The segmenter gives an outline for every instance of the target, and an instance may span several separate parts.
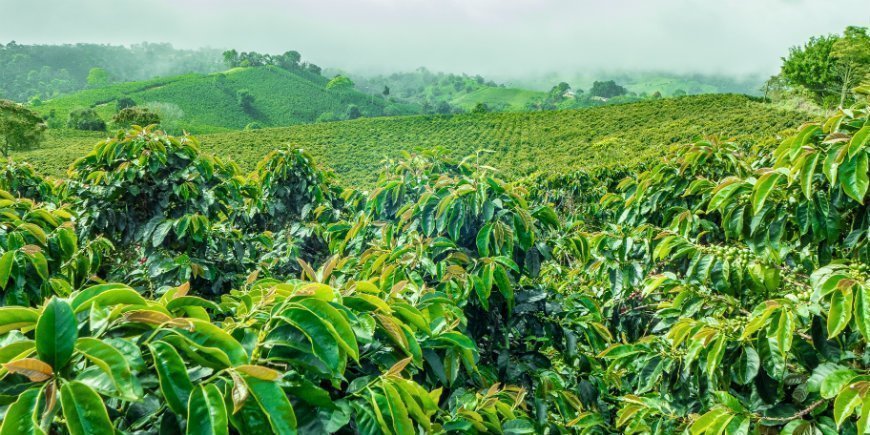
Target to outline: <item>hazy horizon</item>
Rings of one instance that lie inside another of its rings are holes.
[[[502,81],[543,76],[569,77],[598,72],[658,72],[746,77],[774,74],[790,47],[804,43],[810,36],[840,32],[848,25],[870,25],[870,2],[863,0],[839,0],[835,2],[784,0],[705,2],[694,0],[669,0],[653,3],[634,0],[608,4],[590,1],[546,0],[538,2],[523,0],[430,1],[426,0],[297,1],[259,0],[210,3],[203,0],[172,1],[159,0],[146,7],[130,1],[86,0],[75,4],[53,0],[0,0],[0,41],[27,44],[89,43],[127,45],[143,42],[167,42],[178,48],[223,48],[274,53],[295,49],[306,59],[324,67],[365,74],[410,71],[422,66],[434,71],[479,74]],[[864,22],[848,22],[848,15],[830,13],[832,8],[852,10],[851,16],[865,16]]]

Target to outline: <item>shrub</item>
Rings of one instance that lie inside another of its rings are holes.
[[[105,121],[101,119],[94,109],[90,108],[80,108],[72,111],[69,114],[67,122],[67,127],[73,129],[91,131],[106,131],[106,125]]]
[[[121,97],[116,102],[116,111],[119,112],[125,109],[133,107],[137,105],[135,101],[128,97]]]
[[[161,119],[159,115],[146,107],[129,107],[121,110],[114,116],[113,121],[117,126],[125,128],[135,125],[142,126],[147,126],[161,123]]]

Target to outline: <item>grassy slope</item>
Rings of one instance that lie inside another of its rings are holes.
[[[110,120],[115,111],[115,101],[122,96],[130,97],[139,104],[150,102],[166,102],[176,104],[185,113],[180,126],[196,133],[241,129],[251,122],[256,121],[266,126],[283,126],[313,122],[322,112],[344,113],[348,104],[357,104],[365,115],[380,114],[385,101],[377,98],[373,100],[368,96],[353,90],[337,91],[325,89],[326,78],[303,72],[294,73],[275,67],[254,68],[237,68],[225,72],[226,81],[220,85],[216,79],[218,73],[206,75],[193,74],[118,84],[103,88],[84,91],[50,100],[36,109],[42,113],[48,113],[53,109],[61,119],[65,120],[69,111],[77,107],[95,107],[103,119]],[[246,113],[237,102],[236,92],[240,89],[248,89],[255,98],[252,112]]]
[[[451,101],[452,104],[467,110],[473,109],[477,103],[484,103],[491,106],[498,107],[504,106],[506,111],[520,111],[525,109],[526,104],[535,100],[542,99],[546,97],[548,93],[516,88],[505,88],[490,87],[480,89],[468,94],[465,94]]]
[[[544,112],[472,114],[444,117],[421,116],[366,119],[251,131],[201,135],[199,139],[204,149],[235,160],[248,170],[270,150],[286,144],[307,149],[322,163],[333,168],[345,182],[369,186],[384,157],[398,157],[402,151],[418,151],[440,146],[451,156],[463,157],[480,149],[488,149],[495,152],[483,155],[482,160],[500,169],[508,176],[519,176],[538,171],[559,172],[611,163],[632,163],[662,154],[669,144],[688,141],[699,135],[717,135],[750,143],[759,137],[770,137],[803,121],[806,116],[778,110],[738,95],[703,95],[586,109]],[[54,175],[63,174],[67,165],[75,159],[90,150],[97,136],[80,134],[74,137],[53,137],[43,148],[21,153],[13,157],[29,160],[45,172]]]

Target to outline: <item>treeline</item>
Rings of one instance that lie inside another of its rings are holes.
[[[167,43],[142,43],[129,46],[94,44],[32,45],[19,44],[13,41],[6,44],[0,44],[0,97],[21,102],[34,98],[44,99],[71,92],[115,82],[133,81],[192,72],[208,73],[222,70],[220,51],[216,49],[204,49],[192,50],[178,49]]]
[[[320,75],[322,71],[322,68],[312,63],[301,61],[301,54],[297,51],[288,51],[282,54],[273,55],[254,52],[238,52],[235,48],[222,53],[224,63],[228,68],[265,66],[269,65],[276,66],[291,71],[305,71],[313,74]]]
[[[485,87],[505,87],[502,85],[478,75],[458,74],[438,72],[433,72],[423,66],[411,72],[394,73],[387,75],[364,76],[354,75],[353,80],[361,91],[372,94],[383,94],[387,90],[385,96],[389,96],[397,100],[420,105],[425,113],[434,113],[443,114],[457,112],[456,108],[450,105],[450,101],[464,94],[471,93]]]
[[[867,27],[848,26],[841,35],[826,35],[812,38],[802,46],[793,47],[784,59],[780,74],[771,77],[764,85],[765,98],[781,100],[797,96],[807,98],[823,107],[846,106],[857,99],[853,89],[864,81],[870,78],[870,35]]]

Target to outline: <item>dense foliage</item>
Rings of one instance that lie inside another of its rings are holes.
[[[850,26],[845,29],[843,35],[830,35],[811,38],[805,45],[792,48],[788,56],[783,59],[781,75],[787,82],[808,92],[816,102],[826,106],[843,105],[853,98],[852,89],[870,76],[870,36],[867,32],[868,28]]]
[[[72,111],[81,107],[92,108],[105,120],[109,120],[131,100],[139,106],[154,105],[171,105],[178,108],[179,118],[176,123],[179,129],[196,133],[232,130],[241,130],[252,121],[267,126],[284,126],[313,122],[322,114],[328,112],[343,113],[349,104],[357,104],[363,116],[384,116],[389,106],[391,115],[419,113],[412,105],[389,103],[380,98],[374,99],[354,89],[326,89],[329,79],[302,69],[286,69],[270,66],[238,68],[219,73],[207,74],[191,74],[140,81],[120,83],[61,96],[45,101],[33,109],[47,116],[52,113],[63,119]]]
[[[433,151],[386,161],[371,191],[343,188],[304,151],[286,148],[268,154],[249,175],[230,161],[204,154],[194,137],[172,137],[151,128],[133,128],[103,141],[71,166],[68,180],[42,180],[29,166],[9,163],[0,179],[0,293],[1,433],[82,433],[120,431],[147,433],[448,433],[631,433],[866,432],[868,424],[865,352],[870,318],[870,208],[868,204],[870,125],[865,102],[821,122],[807,124],[779,139],[742,141],[705,137],[676,146],[661,160],[506,182],[486,162],[485,150],[457,161]]]
[[[42,142],[44,133],[46,126],[42,119],[39,115],[27,108],[19,104],[6,100],[0,100],[0,151],[4,157],[8,156],[10,151],[36,147]]]
[[[189,50],[177,49],[166,43],[148,43],[134,44],[128,47],[96,44],[34,45],[19,44],[13,41],[6,44],[0,44],[0,97],[25,102],[35,96],[45,99],[84,89],[89,86],[88,77],[92,69],[97,68],[106,73],[105,77],[120,81],[145,80],[160,76],[168,76],[195,72],[206,73],[221,70],[220,50],[211,49]]]
[[[220,133],[201,136],[203,149],[230,158],[249,171],[277,144],[292,144],[309,152],[319,161],[329,165],[345,183],[372,187],[384,158],[399,158],[403,150],[418,152],[440,146],[449,157],[459,159],[481,148],[496,151],[481,156],[481,162],[496,166],[507,179],[541,171],[562,173],[599,166],[609,166],[616,162],[627,164],[660,157],[669,144],[685,142],[697,136],[718,135],[744,144],[756,141],[773,141],[778,132],[796,126],[800,115],[775,109],[743,96],[727,95],[708,95],[666,99],[598,108],[530,113],[493,113],[360,120],[297,126],[289,128]],[[47,142],[40,149],[18,153],[44,173],[62,177],[71,162],[89,151],[93,143],[105,136],[71,132],[54,132],[49,129]]]

